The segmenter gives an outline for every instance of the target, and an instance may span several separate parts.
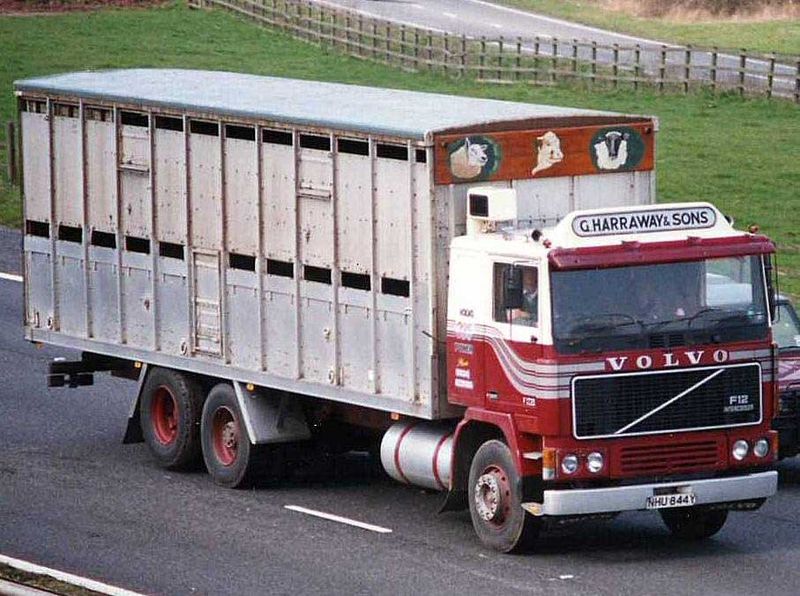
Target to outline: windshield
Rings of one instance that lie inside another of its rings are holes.
[[[800,349],[800,322],[792,305],[788,303],[784,302],[778,305],[778,316],[773,328],[773,337],[780,350]]]
[[[689,262],[586,270],[553,271],[552,276],[553,324],[555,345],[559,352],[568,353],[606,349],[664,348],[685,345],[764,339],[768,331],[768,320],[760,256],[720,258]]]

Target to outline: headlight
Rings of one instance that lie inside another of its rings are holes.
[[[586,467],[589,472],[593,473],[597,473],[601,471],[603,467],[604,463],[603,455],[598,452],[592,452],[587,456]]]
[[[769,452],[770,447],[769,442],[767,439],[762,438],[755,442],[753,449],[753,452],[757,457],[762,458],[766,456]]]
[[[749,444],[744,440],[738,440],[733,444],[732,451],[732,455],[736,460],[740,461],[744,459],[747,455],[749,451]]]
[[[573,454],[568,454],[562,458],[561,463],[561,468],[564,473],[569,475],[573,474],[577,471],[579,462],[577,456]]]

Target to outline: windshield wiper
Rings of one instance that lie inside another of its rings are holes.
[[[569,335],[592,333],[607,330],[611,330],[632,325],[638,325],[643,328],[644,322],[628,314],[611,312],[607,313],[602,313],[585,316],[578,319],[568,332]],[[624,320],[615,322],[615,318]],[[601,319],[610,319],[605,321]]]

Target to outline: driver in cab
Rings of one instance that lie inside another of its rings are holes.
[[[522,307],[512,310],[512,323],[517,325],[532,326],[536,326],[538,318],[538,289],[537,270],[532,267],[522,267],[523,296]]]

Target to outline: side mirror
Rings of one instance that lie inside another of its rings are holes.
[[[779,291],[777,281],[777,268],[773,262],[773,258],[772,255],[765,255],[764,260],[764,268],[766,280],[768,307],[770,314],[770,318],[773,322],[776,321],[777,313],[777,303]]]
[[[504,271],[504,280],[503,307],[506,309],[518,309],[523,307],[524,302],[522,269],[517,266],[513,265]]]

